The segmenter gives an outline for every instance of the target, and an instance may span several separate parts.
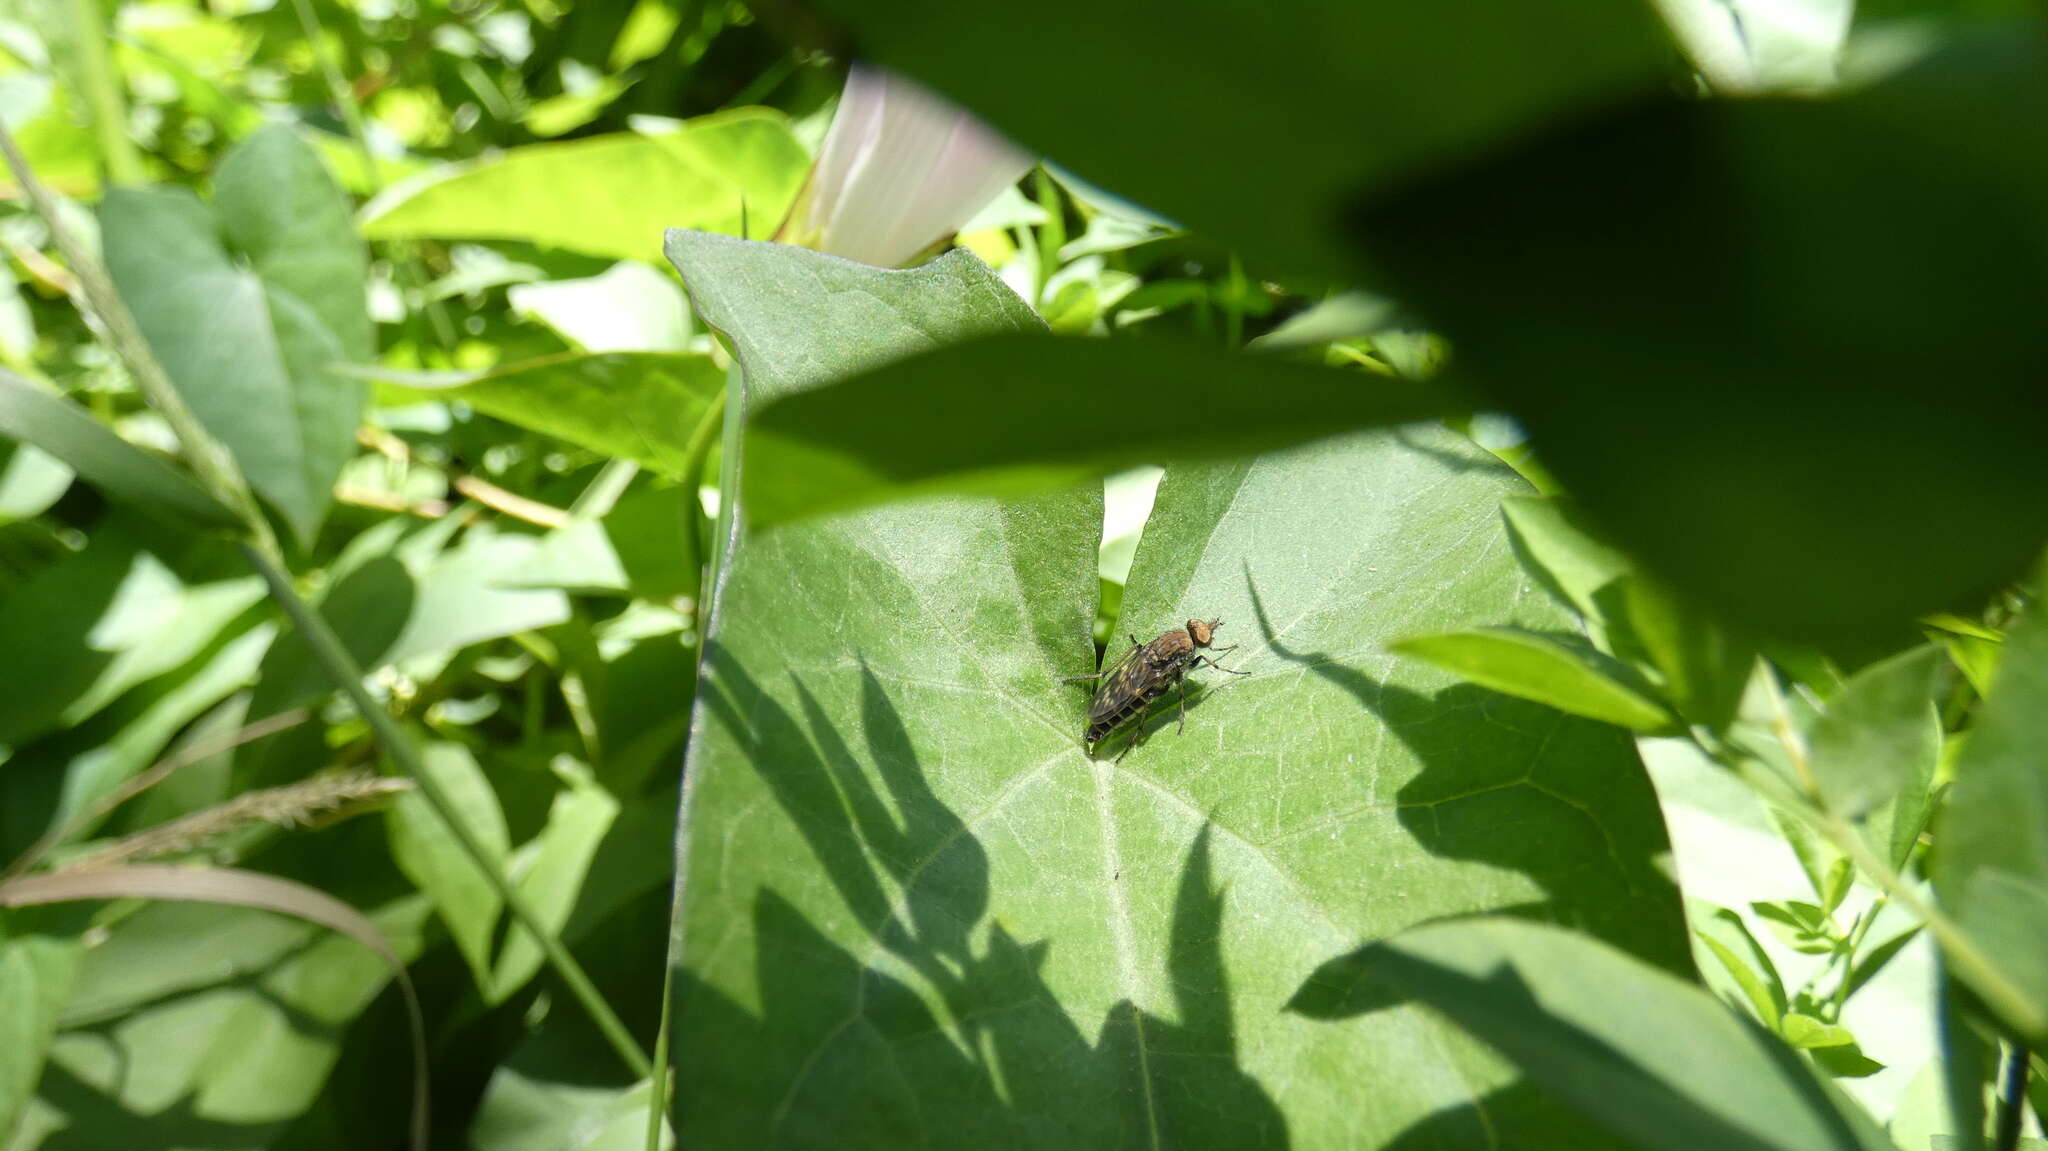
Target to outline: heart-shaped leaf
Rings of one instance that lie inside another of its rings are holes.
[[[106,262],[117,287],[170,378],[212,435],[227,446],[255,491],[280,512],[302,541],[311,539],[330,503],[332,483],[355,448],[354,437],[363,407],[364,388],[332,370],[338,363],[369,361],[375,348],[366,306],[367,255],[351,224],[346,199],[313,151],[286,125],[262,128],[231,150],[216,173],[214,204],[209,208],[183,188],[115,189],[100,205]]]
[[[1089,672],[1101,505],[1094,486],[1028,497],[932,499],[758,531],[732,548],[714,600],[686,781],[677,1019],[680,1137],[685,1145],[958,1143],[1391,1146],[1398,1140],[1544,1139],[1594,1146],[1599,1139],[1456,1030],[1411,1009],[1332,1025],[1281,1010],[1319,961],[1428,918],[1496,909],[1568,923],[1673,970],[1687,964],[1678,904],[1652,860],[1665,849],[1653,797],[1623,732],[1470,687],[1384,652],[1394,635],[1499,620],[1555,629],[1562,618],[1516,565],[1497,506],[1520,482],[1483,452],[1440,428],[1344,437],[1266,457],[1169,469],[1131,574],[1124,627],[1146,638],[1191,617],[1222,617],[1215,657],[1248,677],[1196,671],[1182,735],[1157,721],[1122,761],[1087,756],[1080,740],[1088,687],[1060,680]],[[949,339],[1037,323],[978,263],[956,255],[914,272],[882,272],[787,249],[672,234],[671,249],[703,317],[731,339],[755,396],[788,394]]]

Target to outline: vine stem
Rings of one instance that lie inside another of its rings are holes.
[[[244,554],[261,575],[317,659],[372,728],[392,759],[415,784],[462,850],[475,863],[515,921],[534,936],[558,977],[584,1008],[622,1060],[637,1077],[650,1074],[651,1061],[562,942],[542,922],[500,869],[487,863],[488,855],[469,827],[457,817],[457,806],[426,767],[417,749],[390,714],[365,688],[363,671],[329,625],[298,596],[286,571],[254,547],[244,544]]]
[[[127,114],[120,85],[116,80],[109,47],[116,33],[117,13],[103,9],[100,0],[70,0],[70,31],[75,38],[82,83],[85,89],[108,182],[116,186],[137,185],[145,179],[145,168],[139,151],[127,133]]]
[[[545,926],[455,813],[455,805],[426,769],[417,749],[385,708],[364,687],[362,670],[325,621],[298,595],[276,537],[232,456],[208,433],[168,377],[100,262],[70,233],[4,124],[0,124],[0,151],[78,279],[85,310],[99,322],[145,398],[169,423],[185,459],[203,484],[241,517],[246,534],[239,542],[243,552],[339,690],[351,700],[393,760],[413,781],[453,838],[499,896],[513,919],[536,938],[550,966],[636,1076],[649,1075],[650,1060],[558,937]]]
[[[77,280],[82,310],[95,320],[128,369],[145,401],[163,417],[180,445],[181,453],[205,487],[240,516],[259,545],[271,554],[282,555],[274,535],[258,508],[244,477],[230,456],[208,433],[165,373],[134,319],[117,294],[103,266],[63,222],[54,199],[38,179],[4,124],[0,124],[0,152]]]
[[[2023,989],[2013,983],[1954,920],[1924,897],[1870,847],[1848,820],[1786,785],[1769,771],[1742,773],[1764,796],[1816,828],[1888,895],[1920,919],[1941,946],[1955,972],[2009,1023],[2029,1035],[2048,1030],[2048,1007],[2033,1002]],[[1801,780],[1813,780],[1803,743],[1793,735],[1783,699],[1773,684],[1770,692],[1779,738]]]

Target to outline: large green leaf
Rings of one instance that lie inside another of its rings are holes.
[[[211,210],[183,188],[115,189],[101,202],[100,217],[106,259],[116,285],[171,379],[210,432],[228,447],[256,492],[276,507],[302,540],[310,539],[329,505],[333,481],[351,454],[364,399],[362,386],[330,370],[336,363],[368,361],[375,347],[365,299],[367,255],[350,222],[347,201],[314,152],[286,125],[262,129],[230,151],[217,172]]]
[[[2048,406],[2037,402],[2048,342],[2036,305],[2048,287],[2048,55],[2031,20],[1998,38],[1958,46],[1882,83],[1830,100],[1673,101],[1644,106],[1360,207],[1357,242],[1396,289],[1455,342],[1455,372],[1522,418],[1542,459],[1643,563],[1713,608],[1793,638],[1890,642],[1918,614],[1987,592],[2019,573],[2048,537]]]
[[[1594,941],[1550,926],[1501,920],[1473,920],[1423,926],[1326,966],[1295,1006],[1328,1017],[1387,1012],[1410,1000],[1426,1004],[1497,1047],[1546,1090],[1645,1151],[1893,1151],[1893,1145],[1874,1122],[1789,1048],[1699,987]]]
[[[679,476],[688,458],[691,435],[724,386],[724,372],[707,355],[672,353],[567,354],[506,365],[487,372],[425,375],[372,371],[360,373],[425,391],[434,397],[466,403],[484,414],[618,458],[636,460],[670,476]]]
[[[680,226],[733,234],[769,235],[781,221],[805,176],[810,158],[779,112],[745,107],[700,118],[673,132],[655,135],[623,134],[509,149],[497,158],[457,168],[397,188],[365,209],[364,233],[373,239],[415,237],[517,240],[613,258],[660,259],[662,229]]]
[[[1955,786],[1938,829],[1939,854],[1934,877],[1942,902],[2015,992],[2016,1001],[1993,1003],[2038,1047],[2048,1042],[2048,772],[2042,771],[2042,749],[2048,746],[2048,614],[2039,602],[2009,634],[1997,679],[1957,763]],[[1952,963],[1957,974],[1969,979],[1969,968]]]
[[[1321,0],[1270,7],[1253,19],[1229,0],[1196,0],[1175,5],[1169,18],[1144,7],[1055,0],[1021,6],[940,6],[905,0],[828,0],[817,7],[839,19],[858,54],[903,69],[967,104],[1028,147],[1039,149],[1086,177],[1233,246],[1297,269],[1334,272],[1342,263],[1332,232],[1344,201],[1363,187],[1393,181],[1603,101],[1654,89],[1671,71],[1671,50],[1646,6],[1625,0],[1531,3],[1524,0],[1456,0],[1427,4],[1366,0]],[[1086,82],[1047,84],[1048,76],[1087,77]],[[1046,35],[1048,28],[1086,29],[1085,35]]]
[[[1281,1011],[1319,960],[1432,917],[1497,909],[1570,923],[1671,969],[1686,965],[1678,901],[1652,862],[1665,846],[1641,768],[1622,732],[1469,687],[1383,654],[1393,635],[1501,619],[1541,628],[1561,621],[1518,569],[1496,507],[1519,483],[1490,456],[1440,428],[1342,438],[1261,458],[1170,469],[1131,573],[1125,628],[1150,634],[1194,615],[1223,617],[1224,662],[1251,677],[1198,672],[1183,736],[1159,729],[1120,762],[1089,759],[1080,743],[1086,689],[1060,680],[1089,670],[1101,509],[1094,486],[1017,499],[936,499],[785,525],[739,542],[717,586],[686,779],[677,1013],[679,1136],[687,1146],[1110,1145],[1456,1145],[1495,1133],[1513,1146],[1593,1146],[1598,1139],[1457,1032],[1410,1010],[1334,1026]],[[979,265],[956,255],[916,272],[852,274],[821,258],[675,236],[670,243],[701,314],[734,342],[753,399],[809,388],[882,357],[1030,318]],[[802,277],[767,274],[797,257],[819,269]]]
[[[63,462],[113,500],[144,514],[165,513],[200,527],[231,528],[240,525],[237,517],[184,473],[127,442],[77,406],[37,388],[13,374],[0,369],[0,435],[34,446]]]

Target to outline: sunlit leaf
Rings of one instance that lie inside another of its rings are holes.
[[[393,860],[433,900],[436,911],[472,972],[481,992],[492,988],[492,935],[503,907],[500,895],[424,795],[416,791],[401,794],[387,811]],[[489,864],[502,870],[510,846],[503,813],[489,781],[469,751],[460,744],[435,742],[422,747],[422,761],[474,839],[486,851]]]
[[[1319,1013],[1381,1011],[1403,1002],[1419,1000],[1502,1051],[1541,1087],[1635,1146],[1653,1151],[1691,1151],[1706,1147],[1743,1151],[1894,1151],[1893,1145],[1871,1118],[1772,1036],[1692,984],[1581,935],[1545,925],[1493,918],[1423,926],[1328,964],[1305,990],[1297,1008]]]
[[[1860,816],[1898,795],[1917,780],[1923,790],[1933,774],[1941,745],[1941,725],[1933,700],[1940,650],[1923,646],[1872,665],[1850,677],[1809,732],[1810,764],[1821,798],[1831,809],[1850,817]]]
[[[364,209],[364,233],[371,238],[427,237],[517,240],[612,258],[660,259],[663,228],[679,226],[739,235],[743,217],[750,235],[765,236],[781,221],[804,178],[809,157],[779,112],[745,107],[695,119],[677,131],[655,135],[621,134],[512,148],[493,159],[461,165],[396,187]]]
[[[108,268],[159,361],[211,434],[227,447],[257,493],[275,506],[302,539],[309,539],[327,511],[334,479],[355,449],[354,436],[365,398],[363,386],[331,371],[332,364],[370,360],[374,339],[366,308],[367,256],[350,220],[346,199],[311,149],[287,126],[273,124],[231,149],[216,175],[210,208],[183,188],[115,189],[100,204],[100,219]]]
[[[1498,500],[1520,484],[1481,450],[1438,428],[1351,436],[1265,456],[1169,469],[1131,572],[1122,628],[1150,635],[1194,615],[1223,618],[1216,658],[1250,677],[1196,671],[1183,734],[1166,714],[1120,763],[1083,754],[1084,686],[1059,681],[1090,670],[1101,514],[1095,485],[1009,499],[941,498],[760,530],[736,545],[714,601],[686,782],[676,1040],[681,1139],[692,1145],[972,1143],[1213,1146],[1431,1143],[1601,1142],[1456,1033],[1411,1010],[1332,1026],[1280,1010],[1319,959],[1432,917],[1501,908],[1565,920],[1673,970],[1687,962],[1677,902],[1653,861],[1664,849],[1653,802],[1624,733],[1471,687],[1380,654],[1393,635],[1497,619],[1553,628],[1563,621],[1523,577],[1498,522]],[[922,294],[838,290],[830,277],[769,276],[731,242],[686,238],[674,252],[702,316],[734,343],[753,401],[826,385],[839,372],[970,332],[1018,306],[976,265],[951,256],[920,271]]]
[[[705,354],[616,352],[597,354],[572,354],[510,364],[482,373],[420,374],[371,370],[358,373],[421,390],[437,398],[463,402],[490,416],[612,456],[642,463],[678,478],[688,457],[689,442],[705,412],[724,387],[725,373]]]
[[[1633,678],[1625,666],[1578,641],[1506,628],[1485,628],[1403,638],[1389,646],[1397,653],[1427,661],[1480,686],[1552,706],[1567,712],[1647,732],[1669,730],[1676,722],[1669,710]]]
[[[185,474],[156,457],[128,443],[75,405],[42,391],[9,372],[0,369],[0,434],[36,447],[61,461],[114,500],[145,514],[163,513],[200,527],[229,529],[240,525],[237,517]]]

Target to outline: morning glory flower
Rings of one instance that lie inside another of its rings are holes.
[[[949,235],[1031,168],[1033,158],[964,110],[906,78],[871,65],[855,63],[806,189],[780,238],[874,266],[901,266]]]

